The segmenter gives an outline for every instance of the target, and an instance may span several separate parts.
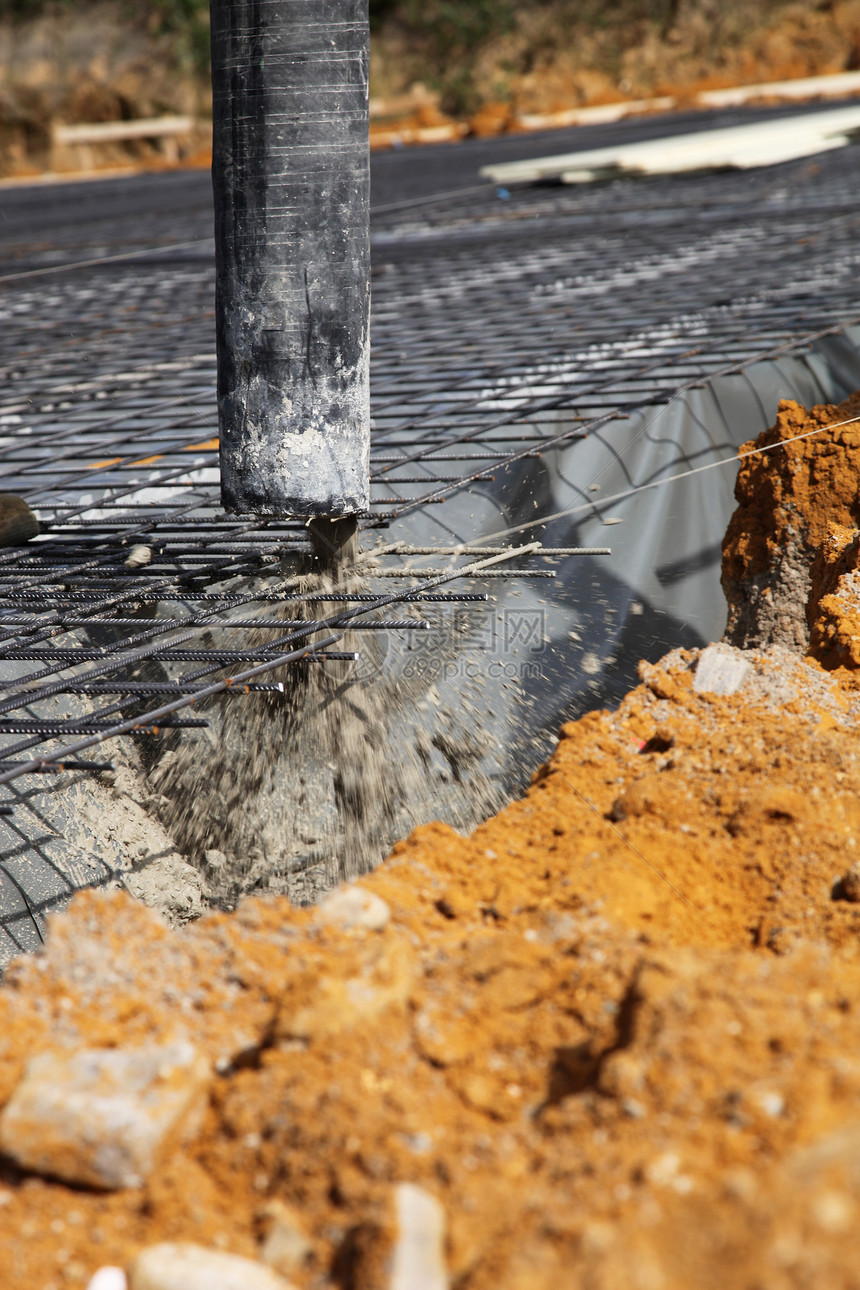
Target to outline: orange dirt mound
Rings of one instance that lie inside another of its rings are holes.
[[[446,1264],[455,1290],[689,1290],[857,1286],[855,1232],[860,1210],[860,700],[848,627],[858,544],[849,494],[838,487],[854,446],[838,429],[746,461],[726,550],[735,581],[768,573],[789,527],[820,548],[809,598],[815,658],[779,646],[742,652],[722,644],[641,665],[641,683],[613,713],[595,712],[570,725],[526,795],[464,838],[439,823],[416,830],[361,887],[386,901],[391,920],[379,930],[346,927],[279,899],[245,901],[235,915],[210,915],[178,934],[122,893],[84,893],[53,924],[46,952],[13,964],[0,991],[0,1106],[8,1102],[33,1054],[190,1041],[216,1071],[202,1127],[192,1140],[167,1139],[157,1168],[141,1188],[103,1193],[28,1175],[8,1159],[0,1171],[0,1288],[83,1286],[99,1265],[127,1265],[145,1245],[181,1239],[257,1259],[277,1213],[297,1215],[308,1245],[288,1277],[300,1289],[380,1290],[389,1287],[396,1183],[415,1183],[439,1199],[447,1217]],[[808,413],[783,405],[778,424],[756,447],[811,423]]]

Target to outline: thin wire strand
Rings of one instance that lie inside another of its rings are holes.
[[[152,247],[105,256],[17,272],[0,276],[0,282],[18,281],[63,272],[140,258],[157,256],[166,253],[211,245],[212,239],[208,238],[163,246]]]
[[[763,454],[824,432],[860,422],[860,415],[839,422],[826,424],[814,430],[779,441],[773,444],[739,453],[727,458],[685,471],[678,474],[637,486],[609,496],[570,507],[543,517],[488,534],[484,540],[488,542],[537,527],[564,518],[605,507],[608,503],[626,499],[648,490],[653,490],[708,471],[735,464],[749,457]]]

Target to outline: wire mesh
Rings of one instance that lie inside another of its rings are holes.
[[[506,560],[502,548],[411,548],[385,539],[404,517],[438,506],[548,452],[723,374],[803,347],[860,319],[856,191],[859,156],[854,148],[758,172],[620,181],[587,189],[544,187],[509,192],[478,184],[464,147],[442,198],[431,189],[379,208],[373,226],[372,513],[363,523],[365,547],[375,551],[366,592],[331,594],[319,618],[290,618],[295,564],[309,549],[301,524],[226,517],[218,501],[209,180],[205,174],[177,174],[49,189],[7,190],[0,198],[6,232],[0,276],[0,489],[23,496],[41,519],[42,533],[25,547],[0,550],[0,784],[56,767],[104,768],[84,755],[106,739],[206,723],[186,710],[213,687],[236,695],[266,686],[267,672],[299,658],[314,666],[346,655],[336,649],[345,630],[421,632],[425,620],[401,615],[403,605],[479,600],[491,578],[553,578],[546,548],[531,544]],[[78,710],[51,718],[44,705],[60,694],[87,700]],[[383,188],[396,195],[396,158],[376,161]],[[172,666],[167,680],[140,673],[153,659]],[[152,560],[138,567],[127,563],[133,546],[148,547]],[[447,586],[467,575],[467,590]]]

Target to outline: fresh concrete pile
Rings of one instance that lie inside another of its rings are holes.
[[[147,784],[137,745],[130,741],[114,741],[108,751],[115,769],[96,773],[68,771],[19,779],[11,784],[14,815],[0,818],[0,914],[0,969],[17,953],[39,949],[44,935],[46,916],[67,903],[75,891],[92,886],[121,886],[178,925],[200,915],[205,906],[203,877],[187,861],[153,811],[152,790]],[[59,696],[28,707],[27,716],[58,719],[86,717],[93,709],[86,696]],[[28,665],[3,663],[3,677],[8,680],[11,669]],[[11,743],[18,736],[1,736],[0,742]]]

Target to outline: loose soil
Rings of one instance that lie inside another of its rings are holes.
[[[783,403],[777,424],[751,447],[773,449],[744,459],[738,485],[739,510],[727,534],[725,574],[735,588],[764,575],[792,543],[810,549],[810,654],[778,644],[740,652],[726,643],[641,664],[641,682],[614,712],[595,712],[563,727],[557,748],[523,797],[464,837],[440,823],[416,829],[362,885],[388,902],[392,919],[382,931],[343,930],[279,897],[246,899],[234,914],[210,914],[177,933],[122,892],[81,894],[53,923],[46,951],[13,964],[0,991],[0,1105],[8,1099],[32,1054],[88,1046],[132,1048],[187,1036],[218,1072],[205,1124],[191,1145],[173,1144],[143,1189],[100,1195],[0,1166],[0,1288],[82,1286],[99,1265],[126,1265],[143,1245],[180,1238],[254,1257],[280,1204],[306,1228],[311,1253],[289,1276],[301,1289],[382,1290],[392,1231],[392,1184],[413,1181],[439,1197],[447,1216],[450,1283],[459,1290],[618,1290],[773,1290],[857,1287],[856,1231],[860,1210],[860,692],[854,642],[859,534],[851,520],[860,436],[827,426],[857,413],[859,401],[810,412]]]

